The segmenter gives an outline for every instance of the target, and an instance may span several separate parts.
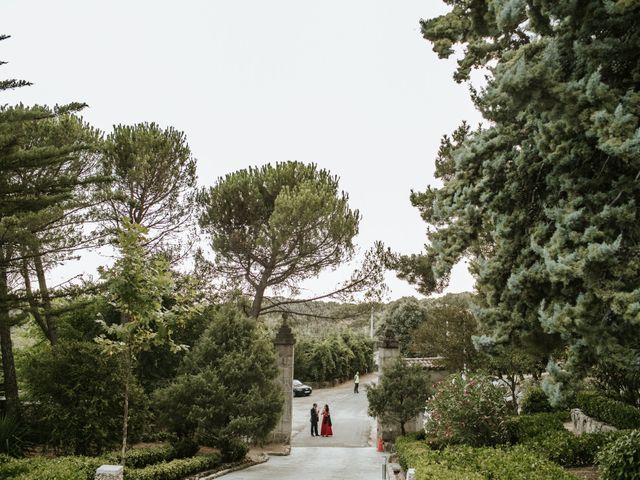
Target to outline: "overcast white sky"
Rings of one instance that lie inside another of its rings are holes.
[[[434,160],[441,135],[452,132],[463,119],[476,125],[481,119],[470,102],[467,89],[451,80],[455,62],[439,60],[421,35],[418,21],[447,11],[440,1],[396,1],[354,0],[344,1],[260,0],[192,1],[3,0],[0,6],[0,32],[13,37],[0,43],[0,59],[11,62],[0,70],[0,78],[16,77],[31,81],[35,85],[3,95],[0,103],[50,104],[80,101],[90,104],[83,116],[96,127],[109,132],[113,124],[152,121],[184,131],[197,161],[200,185],[211,185],[220,175],[252,165],[288,160],[314,162],[340,176],[342,188],[350,194],[351,205],[363,214],[358,243],[363,250],[379,239],[398,253],[419,252],[425,240],[425,225],[409,201],[409,192],[433,183]],[[464,265],[456,267],[449,292],[472,290],[473,282]],[[331,286],[344,272],[324,275],[307,285],[310,294]],[[415,294],[414,288],[390,275],[391,298]],[[89,272],[107,259],[95,257],[72,268]]]

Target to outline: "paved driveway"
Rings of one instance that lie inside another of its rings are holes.
[[[287,456],[271,456],[268,462],[224,476],[224,480],[257,480],[261,479],[288,480],[378,480],[382,478],[382,465],[385,454],[377,452],[373,445],[374,422],[367,414],[367,403],[364,385],[374,380],[374,375],[361,376],[360,394],[353,394],[353,385],[348,383],[329,389],[316,389],[311,396],[294,398],[293,405],[293,425],[291,454]],[[314,402],[320,405],[329,404],[331,410],[334,436],[330,438],[310,437],[309,410]]]
[[[373,445],[372,434],[375,427],[374,420],[368,416],[367,412],[368,402],[367,402],[365,385],[377,379],[375,373],[361,377],[360,394],[353,394],[353,384],[349,382],[333,388],[315,390],[310,397],[293,397],[293,408],[292,447],[311,447],[324,446],[339,447],[364,447]],[[320,437],[310,437],[310,409],[315,401],[321,408],[327,403],[330,408],[332,421],[333,437],[326,438]]]
[[[267,462],[253,467],[226,475],[222,479],[227,480],[258,480],[262,479],[277,480],[381,480],[383,454],[377,452],[373,447],[359,448],[344,448],[336,447],[332,448],[316,447],[293,447],[290,456],[271,456]]]

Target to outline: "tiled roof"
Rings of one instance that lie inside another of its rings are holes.
[[[444,362],[444,358],[440,356],[436,357],[428,357],[408,358],[404,358],[405,362],[409,365],[418,365],[426,369],[437,370],[445,370]]]

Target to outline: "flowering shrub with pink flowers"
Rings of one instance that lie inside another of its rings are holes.
[[[506,441],[508,437],[507,423],[508,411],[503,392],[500,388],[494,385],[489,377],[481,374],[454,374],[444,379],[437,385],[435,394],[427,401],[426,410],[426,419],[424,425],[425,432],[432,442],[442,444],[467,444],[473,446],[495,445]]]

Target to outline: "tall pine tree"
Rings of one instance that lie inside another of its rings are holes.
[[[444,288],[453,265],[465,256],[471,258],[471,268],[484,304],[478,316],[491,337],[480,340],[501,342],[518,337],[561,338],[567,347],[562,368],[580,375],[601,358],[615,359],[619,364],[640,366],[640,112],[640,6],[639,2],[592,0],[561,2],[548,0],[445,0],[453,9],[445,15],[422,22],[422,31],[440,57],[451,57],[457,44],[464,49],[454,77],[459,82],[468,80],[474,68],[487,72],[487,86],[471,93],[476,106],[487,121],[487,127],[473,131],[463,126],[452,139],[445,138],[440,153],[438,175],[444,186],[412,194],[412,201],[430,227],[426,254],[401,259],[400,275],[419,284],[426,293]]]
[[[71,104],[53,109],[45,107],[0,106],[0,344],[6,401],[6,412],[11,416],[19,416],[18,390],[11,335],[11,326],[20,305],[20,298],[15,294],[16,282],[20,263],[24,258],[24,244],[31,234],[49,223],[53,212],[73,194],[68,181],[47,177],[38,177],[36,182],[31,174],[35,170],[52,167],[65,159],[70,150],[68,146],[41,145],[34,147],[30,144],[28,134],[29,126],[75,112],[83,108],[83,104]],[[28,82],[12,79],[0,81],[0,91],[26,86]],[[0,34],[0,41],[9,37]]]

